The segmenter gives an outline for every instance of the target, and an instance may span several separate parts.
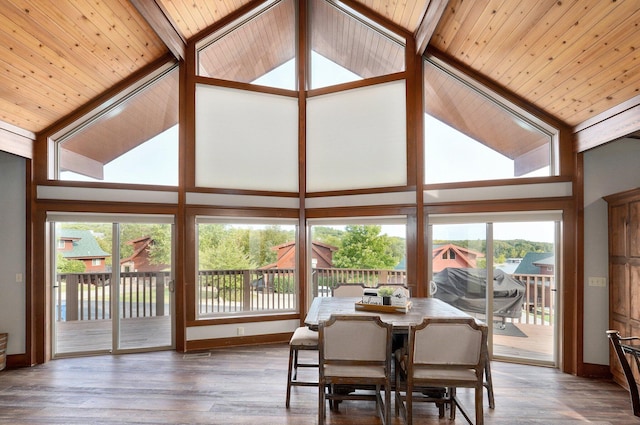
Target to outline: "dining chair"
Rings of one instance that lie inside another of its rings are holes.
[[[299,362],[299,350],[318,350],[318,332],[305,327],[300,327],[295,330],[293,335],[289,342],[289,359],[288,374],[286,396],[286,407],[289,408],[290,402],[291,386],[317,386],[319,382],[300,380],[297,377],[297,371],[298,367],[311,367],[318,368],[318,362]],[[337,297],[353,297],[362,296],[364,292],[364,285],[360,283],[356,284],[340,284],[333,289],[332,296]]]
[[[364,284],[360,283],[348,284],[350,283],[341,283],[332,289],[332,297],[359,297],[363,296],[365,287],[364,288]]]
[[[633,346],[623,343],[631,341],[640,341],[640,338],[635,336],[627,337],[621,337],[618,330],[607,330],[606,333],[612,345],[625,377],[630,396],[633,412],[635,416],[640,416],[640,397],[637,384],[630,364],[626,356],[627,353],[633,357],[637,369],[640,370],[640,345]]]
[[[391,382],[391,355],[392,325],[384,322],[377,316],[349,315],[333,315],[327,320],[319,323],[319,397],[318,424],[325,424],[325,407],[327,399],[335,406],[342,400],[371,400],[376,402],[376,410],[385,425],[390,424]],[[340,386],[347,386],[350,391],[341,391]],[[381,397],[384,389],[384,399]],[[373,388],[373,395],[369,389]]]
[[[440,415],[443,416],[443,405],[450,405],[450,419],[455,419],[455,411],[457,406],[469,423],[474,423],[456,395],[456,388],[464,387],[475,389],[475,425],[482,425],[484,417],[483,408],[484,370],[486,362],[487,327],[471,318],[425,318],[421,323],[410,328],[406,353],[396,353],[396,389],[395,394],[396,408],[407,425],[411,425],[413,421],[413,402],[435,402],[440,408]],[[441,388],[446,390],[433,395],[423,390],[426,388],[436,389]]]
[[[286,408],[289,408],[290,404],[291,386],[301,386],[316,387],[319,381],[298,380],[298,367],[313,368],[319,367],[317,361],[312,361],[308,360],[303,362],[299,362],[299,351],[303,350],[318,351],[319,345],[318,343],[319,339],[318,332],[312,330],[305,326],[296,328],[289,342],[289,354],[288,373],[286,395]]]

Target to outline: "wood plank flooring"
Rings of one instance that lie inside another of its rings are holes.
[[[308,387],[293,387],[290,409],[284,408],[288,349],[286,344],[218,349],[202,353],[184,354],[171,351],[59,359],[37,367],[0,371],[0,424],[68,425],[85,424],[205,424],[306,425],[317,424],[317,389]],[[496,409],[488,409],[485,396],[485,424],[492,425],[548,424],[559,425],[581,424],[614,425],[640,424],[640,419],[632,415],[627,391],[611,381],[580,378],[562,373],[555,369],[498,362],[492,362]],[[327,425],[373,425],[381,423],[370,401],[349,402],[342,403],[339,413],[328,411]],[[431,404],[418,404],[414,418],[416,424],[466,424],[464,418],[459,414],[454,423],[447,419],[438,420],[437,409]],[[460,389],[465,405],[473,408],[471,393]],[[401,420],[392,414],[394,425],[401,425]]]

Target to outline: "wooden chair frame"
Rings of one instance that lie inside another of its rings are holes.
[[[613,347],[621,366],[627,382],[629,392],[634,415],[640,417],[640,398],[637,384],[630,365],[626,356],[626,354],[630,354],[634,359],[637,369],[640,370],[640,346],[634,347],[621,342],[634,341],[640,341],[640,337],[621,337],[618,330],[607,330],[606,333]]]
[[[377,316],[349,315],[332,315],[329,319],[319,323],[319,397],[318,424],[323,425],[325,421],[326,399],[334,406],[339,402],[345,400],[372,400],[376,402],[376,409],[384,424],[390,424],[391,382],[391,363],[392,325],[385,323]],[[367,389],[374,388],[374,394],[351,391],[351,389]],[[342,386],[350,387],[348,392],[338,390]],[[384,401],[381,395],[384,388]]]
[[[482,425],[484,420],[483,395],[485,384],[484,378],[487,355],[487,327],[472,318],[425,318],[419,325],[410,327],[406,354],[398,353],[395,357],[396,361],[395,365],[396,375],[395,383],[396,387],[395,393],[396,411],[400,413],[405,423],[409,425],[413,424],[413,402],[434,402],[439,406],[440,416],[444,416],[443,406],[449,405],[451,409],[450,418],[454,420],[457,406],[469,424],[473,422],[456,395],[456,387],[475,388],[475,425]],[[453,332],[449,332],[445,338],[427,339],[428,343],[417,339],[421,337],[421,331],[430,326],[440,325],[458,327],[477,334],[479,345],[469,352],[473,353],[473,358],[449,361],[444,354],[437,356],[432,363],[416,359],[416,351],[431,344],[441,349],[448,346],[455,336]],[[447,390],[442,394],[430,395],[423,392],[427,388],[442,388]],[[475,375],[475,379],[470,379],[471,375]]]
[[[308,363],[304,362],[300,363],[298,359],[300,350],[318,351],[318,333],[305,327],[299,327],[294,333],[289,344],[289,358],[286,397],[286,408],[289,408],[290,404],[291,387],[296,386],[301,386],[316,387],[319,383],[316,381],[300,381],[297,377],[298,367],[313,368],[318,368],[318,362]],[[315,338],[315,345],[313,342]]]

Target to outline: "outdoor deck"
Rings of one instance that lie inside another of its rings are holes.
[[[511,357],[520,358],[537,362],[551,362],[553,358],[552,327],[548,326],[525,324],[513,324],[522,334],[508,327],[506,332],[502,332],[495,325],[494,330],[494,357]],[[112,345],[111,336],[111,321],[106,320],[57,322],[58,329],[57,352],[62,354],[98,351],[109,351]],[[128,319],[123,319],[123,332],[121,340],[121,349],[132,348],[168,347],[170,327],[169,316]]]
[[[102,351],[110,351],[112,346],[112,322],[108,320],[92,320],[88,321],[64,321],[56,322],[57,330],[57,336],[56,353],[63,354]],[[130,319],[122,319],[121,329],[120,349],[133,349],[171,346],[171,316],[151,317]]]

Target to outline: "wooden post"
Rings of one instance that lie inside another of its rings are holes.
[[[66,278],[66,302],[65,306],[66,310],[66,321],[78,320],[78,275],[74,274],[68,274]]]
[[[250,310],[251,302],[251,292],[252,292],[250,271],[246,269],[243,273],[243,288],[242,292],[243,298],[242,310],[245,311]]]
[[[164,316],[165,312],[164,313],[165,299],[165,278],[164,273],[158,271],[155,275],[155,284],[156,288],[155,305],[156,303],[155,314],[157,316]]]

